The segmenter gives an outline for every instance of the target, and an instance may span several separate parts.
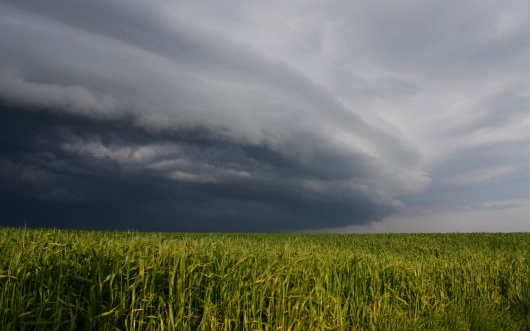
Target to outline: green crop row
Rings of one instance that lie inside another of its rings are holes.
[[[36,229],[0,228],[0,330],[275,330],[530,330],[530,234],[408,234],[349,235],[195,234],[67,231]]]

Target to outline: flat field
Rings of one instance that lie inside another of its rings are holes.
[[[61,230],[0,228],[0,330],[283,330],[530,330],[530,233],[496,234],[396,234],[352,235],[200,234],[66,231]]]

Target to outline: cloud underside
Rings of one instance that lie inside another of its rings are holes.
[[[8,108],[4,106],[1,117],[2,155],[0,162],[3,186],[4,212],[21,218],[33,225],[75,227],[157,229],[199,231],[272,231],[318,228],[326,224],[341,226],[378,220],[399,208],[401,203],[376,192],[371,161],[360,155],[341,155],[339,151],[313,146],[312,155],[295,159],[269,147],[219,138],[215,132],[200,128],[172,131],[149,131],[135,125],[132,119],[111,120],[95,120],[57,113]],[[332,163],[337,157],[345,159],[339,165]]]
[[[478,172],[467,165],[447,167],[444,162],[503,145],[520,146],[530,135],[528,82],[524,80],[529,41],[523,7],[519,12],[500,11],[493,1],[482,7],[471,4],[457,12],[439,2],[428,6],[412,0],[386,11],[387,4],[378,1],[362,5],[338,1],[258,5],[230,1],[225,4],[152,1],[46,1],[5,0],[0,5],[0,194],[7,202],[0,209],[2,223],[68,227],[206,231],[276,231],[347,227],[378,221],[403,209],[406,201],[426,190],[435,178],[441,194],[509,176],[517,177],[526,160],[511,155],[486,165]]]

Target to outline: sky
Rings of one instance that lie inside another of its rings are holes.
[[[407,0],[348,1],[344,0],[227,1],[131,0],[0,0],[0,225],[17,226],[155,231],[298,232],[497,232],[530,231],[530,2],[502,0],[441,1]]]

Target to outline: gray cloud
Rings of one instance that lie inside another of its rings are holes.
[[[327,169],[328,164],[311,157],[298,161],[266,147],[219,139],[208,131],[199,129],[173,132],[151,132],[122,121],[94,120],[69,115],[3,107],[2,123],[10,123],[1,132],[12,140],[4,139],[0,171],[6,179],[2,188],[4,198],[12,202],[3,208],[9,212],[31,220],[38,225],[56,225],[72,227],[103,227],[179,230],[251,230],[256,231],[291,230],[320,227],[324,224],[344,225],[378,219],[399,207],[398,202],[379,193],[372,187],[375,175],[369,164],[363,165],[363,155],[343,156],[340,152],[336,155],[325,146],[317,157],[344,158],[352,167]],[[26,208],[28,204],[44,207],[34,209]],[[62,208],[50,208],[62,203]]]
[[[271,2],[266,4],[230,1],[223,4],[155,1],[14,1],[0,1],[0,97],[4,132],[0,163],[1,177],[10,179],[0,190],[14,202],[3,214],[2,219],[41,218],[40,224],[54,224],[51,220],[83,213],[86,219],[61,226],[99,227],[104,226],[184,230],[258,230],[262,231],[331,228],[380,220],[408,206],[430,206],[439,196],[452,197],[454,188],[475,192],[482,177],[519,178],[528,158],[507,158],[473,168],[465,167],[464,157],[472,158],[497,145],[528,148],[529,129],[528,62],[530,35],[525,15],[530,9],[520,2],[469,2],[458,7],[442,1],[427,3],[416,1],[353,3],[343,1]],[[23,213],[21,205],[35,205]],[[513,185],[506,181],[506,192]]]

